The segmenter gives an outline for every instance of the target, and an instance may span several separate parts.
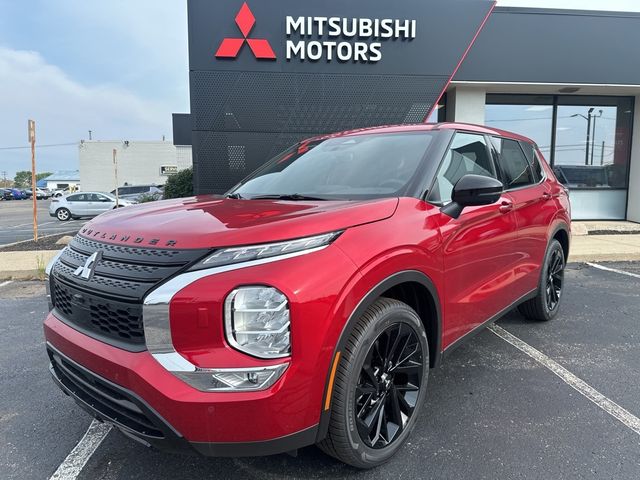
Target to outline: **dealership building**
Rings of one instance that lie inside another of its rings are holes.
[[[376,125],[439,121],[475,123],[517,132],[533,139],[571,193],[574,219],[640,221],[640,41],[640,13],[497,7],[489,0],[404,0],[397,2],[374,0],[300,2],[292,0],[188,0],[191,113],[174,115],[174,144],[193,147],[194,186],[197,193],[222,193],[274,155],[301,139],[321,134]]]

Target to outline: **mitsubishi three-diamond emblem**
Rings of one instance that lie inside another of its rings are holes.
[[[90,256],[89,256],[83,265],[78,267],[73,273],[73,275],[79,278],[86,280],[90,280],[93,275],[98,262],[99,262],[102,257],[102,251],[97,251]]]
[[[219,47],[215,55],[217,58],[236,58],[245,42],[248,44],[254,56],[258,59],[266,59],[275,60],[276,56],[270,44],[267,39],[248,38],[250,32],[255,24],[255,17],[245,1],[235,18],[235,22],[244,38],[224,38]]]

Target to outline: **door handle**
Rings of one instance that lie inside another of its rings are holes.
[[[506,213],[510,212],[513,208],[513,203],[509,201],[503,200],[500,205],[499,210],[502,213]]]
[[[544,192],[541,197],[543,201],[547,201],[551,199],[552,197],[552,195],[550,193],[546,192]]]

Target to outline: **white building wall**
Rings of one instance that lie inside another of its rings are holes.
[[[446,120],[450,122],[459,122],[477,124],[483,125],[485,120],[486,91],[480,88],[456,87],[447,91]]]
[[[627,220],[636,222],[640,222],[640,96],[636,96],[634,113],[632,141],[628,195],[627,214]]]
[[[113,149],[117,149],[118,179],[118,186],[148,184],[164,184],[168,177],[161,175],[161,166],[177,166],[179,170],[192,166],[190,147],[176,147],[171,142],[131,141],[127,145],[120,141],[84,141],[79,147],[80,182],[84,191],[113,191],[116,186],[115,172],[113,160]]]

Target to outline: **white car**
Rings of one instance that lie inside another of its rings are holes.
[[[61,221],[66,221],[83,217],[93,217],[118,207],[133,205],[132,201],[121,199],[116,203],[116,198],[110,194],[101,192],[81,192],[58,198],[52,198],[49,210],[49,215]]]

